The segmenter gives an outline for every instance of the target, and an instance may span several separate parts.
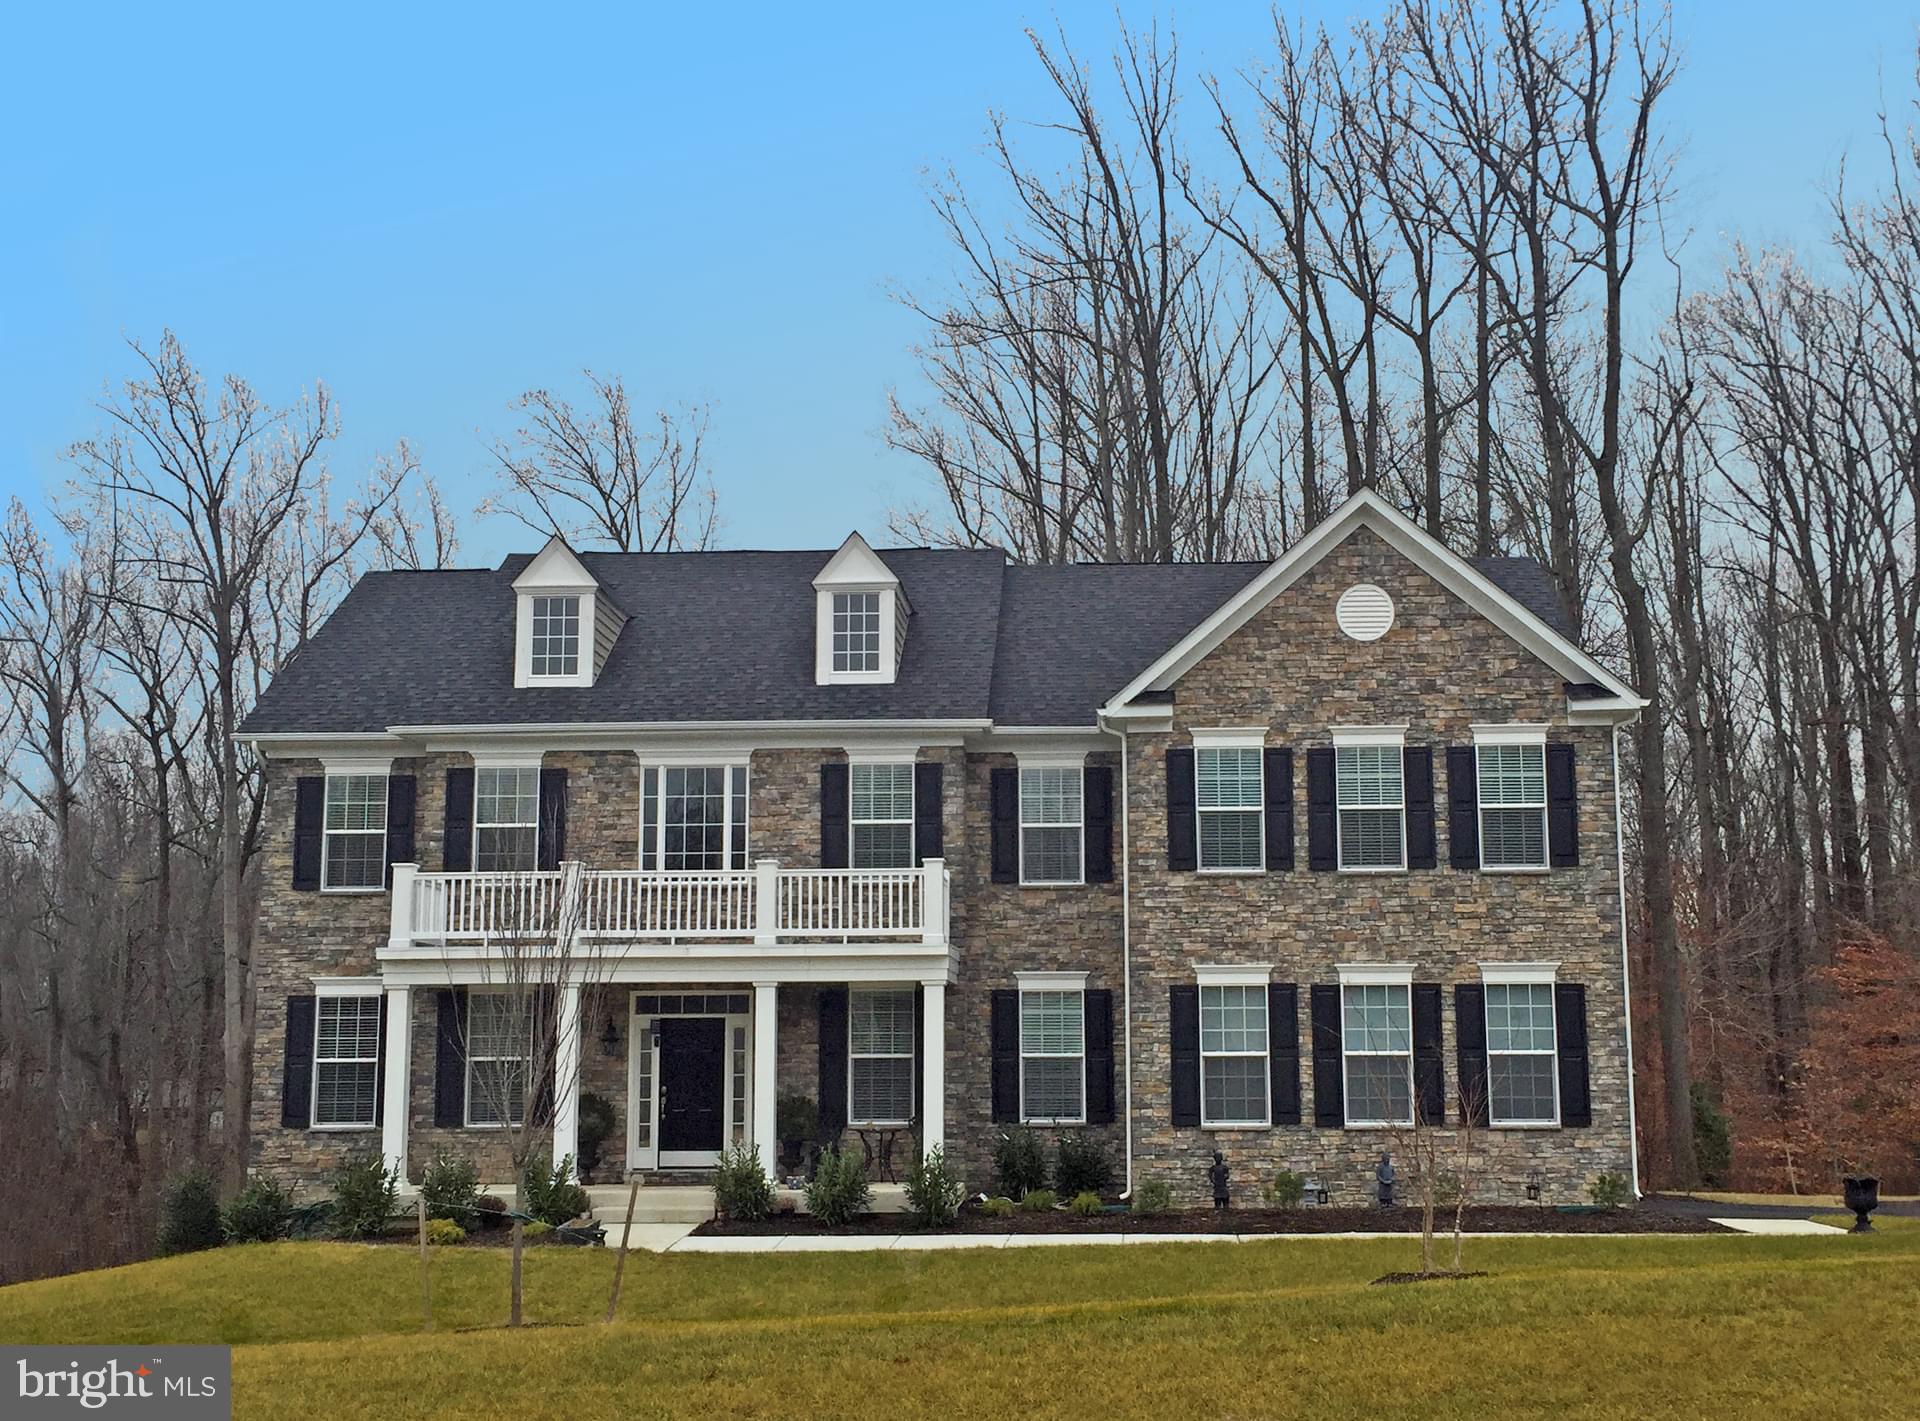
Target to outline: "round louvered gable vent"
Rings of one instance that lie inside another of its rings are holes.
[[[1368,642],[1382,638],[1393,625],[1395,610],[1391,597],[1381,588],[1373,584],[1363,583],[1352,586],[1341,595],[1336,605],[1336,620],[1341,631],[1354,640]]]

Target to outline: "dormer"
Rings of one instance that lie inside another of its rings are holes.
[[[892,684],[896,677],[911,610],[898,579],[856,530],[846,540],[812,581],[816,591],[816,684]]]
[[[514,687],[585,687],[593,685],[627,617],[598,583],[565,541],[556,534],[513,582],[516,599]]]

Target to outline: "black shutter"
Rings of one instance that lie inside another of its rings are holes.
[[[1115,1119],[1115,1068],[1113,1038],[1113,993],[1107,989],[1086,990],[1084,997],[1084,1010],[1086,1094],[1086,1119],[1089,1124],[1112,1124]]]
[[[1017,1123],[1020,1115],[1019,992],[1013,989],[994,989],[991,993],[991,1117],[994,1123]]]
[[[1266,847],[1266,868],[1271,871],[1287,871],[1294,867],[1294,819],[1293,760],[1291,748],[1269,747],[1264,750],[1264,771],[1263,775]]]
[[[443,852],[443,869],[449,872],[471,871],[472,858],[475,799],[475,770],[470,767],[448,768],[446,775]]]
[[[913,1044],[912,1071],[912,1103],[910,1107],[909,1116],[916,1124],[916,1134],[920,1133],[918,1126],[923,1113],[924,1091],[924,1053],[922,1046],[924,1039],[924,988],[916,985],[914,989]]]
[[[538,810],[537,869],[553,872],[566,857],[567,803],[568,770],[562,768],[544,768],[539,771]]]
[[[386,1091],[387,1029],[389,1003],[387,995],[383,990],[380,997],[378,1017],[378,1037],[376,1057],[375,1102],[374,1122],[376,1126],[384,1124],[384,1103]]]
[[[1585,990],[1581,984],[1558,984],[1555,989],[1555,1006],[1560,1098],[1561,1125],[1568,1127],[1588,1127],[1592,1125]]]
[[[1106,766],[1087,766],[1083,776],[1083,790],[1085,877],[1089,883],[1112,882],[1114,875],[1113,846],[1113,816],[1112,769]]]
[[[1272,1103],[1272,1124],[1277,1125],[1299,1125],[1301,1120],[1300,1058],[1297,1005],[1297,987],[1291,983],[1270,983],[1268,990],[1268,1026]]]
[[[1307,751],[1309,819],[1309,868],[1314,871],[1331,871],[1337,868],[1336,796],[1335,751],[1327,746]]]
[[[1415,983],[1411,990],[1411,1002],[1416,1118],[1429,1125],[1445,1124],[1442,1006],[1442,990],[1439,984]]]
[[[418,784],[412,775],[393,775],[388,781],[386,840],[387,886],[392,884],[392,868],[395,863],[415,863],[415,816]]]
[[[1315,1125],[1324,1128],[1339,1128],[1345,1125],[1344,1108],[1340,990],[1337,985],[1315,985],[1310,987],[1310,1006],[1314,1091]]]
[[[462,1016],[465,1004],[465,990],[452,989],[437,991],[437,1018],[435,1075],[434,1125],[443,1128],[458,1128],[464,1126],[466,1107],[466,1060]]]
[[[1171,1105],[1172,1123],[1176,1126],[1199,1126],[1201,1122],[1201,1098],[1199,1032],[1199,989],[1197,985],[1174,985],[1169,988],[1169,1015],[1171,1058]]]
[[[936,762],[921,762],[914,765],[914,852],[916,866],[926,860],[943,858],[943,766]]]
[[[1475,746],[1450,746],[1447,751],[1449,814],[1450,866],[1457,870],[1477,870],[1480,866],[1477,789],[1477,758]]]
[[[302,776],[296,780],[294,827],[292,853],[292,888],[301,891],[316,891],[321,885],[325,784],[324,776]]]
[[[849,995],[845,987],[823,987],[818,994],[819,1028],[818,1039],[819,1087],[818,1109],[823,1143],[836,1143],[847,1124],[848,1088],[848,1029]]]
[[[1198,868],[1195,763],[1195,751],[1190,747],[1171,747],[1166,751],[1168,863],[1169,871],[1194,871]]]
[[[823,762],[820,766],[820,866],[825,869],[843,869],[849,866],[850,844],[850,766],[844,762]]]
[[[1019,795],[1018,772],[1012,768],[995,768],[990,771],[989,781],[990,815],[990,859],[991,881],[995,883],[1016,883],[1019,877]]]
[[[291,995],[287,998],[282,1081],[282,1123],[284,1127],[304,1130],[311,1127],[314,1053],[317,999],[310,995]]]
[[[1552,868],[1577,867],[1579,862],[1577,794],[1575,776],[1574,747],[1569,743],[1548,743],[1545,752],[1545,764],[1548,812],[1549,863]]]
[[[1464,984],[1455,987],[1456,1051],[1458,1081],[1463,1111],[1474,1125],[1485,1126],[1489,1119],[1488,1068],[1486,1049],[1484,988],[1477,984]]]
[[[1427,746],[1408,746],[1403,749],[1403,767],[1406,816],[1407,860],[1409,869],[1431,869],[1436,867],[1436,836],[1432,748]]]

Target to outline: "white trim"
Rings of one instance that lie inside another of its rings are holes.
[[[364,984],[360,991],[321,991],[316,990],[313,1045],[311,1054],[310,1091],[308,1118],[310,1130],[322,1132],[363,1132],[381,1128],[383,1097],[386,1086],[380,1075],[380,1059],[385,1043],[381,1015],[384,992],[377,979],[355,979]],[[322,1001],[367,1000],[376,1001],[375,1051],[372,1057],[336,1055],[322,1060],[319,1053],[320,1039],[320,1010]],[[321,1065],[372,1067],[374,1078],[374,1103],[372,1115],[366,1120],[318,1122],[317,1114]]]
[[[1085,973],[1017,973],[1017,1054],[1019,1069],[1018,1111],[1021,1124],[1054,1125],[1084,1125],[1087,1121],[1087,1061]],[[1078,1006],[1079,1048],[1076,1052],[1028,1051],[1025,1040],[1025,998],[1029,993],[1063,995],[1075,998]],[[1071,1115],[1041,1115],[1028,1112],[1026,1092],[1026,1065],[1031,1060],[1076,1060],[1079,1067],[1079,1110]],[[1031,979],[1048,978],[1079,978],[1076,982],[1049,982]]]
[[[1387,984],[1411,986],[1415,967],[1410,963],[1362,963],[1358,964],[1337,964],[1336,971],[1341,985]]]
[[[1270,964],[1252,965],[1202,965],[1193,966],[1196,983],[1202,986],[1264,986],[1270,983],[1272,968]]]
[[[1610,734],[1612,754],[1614,813],[1616,832],[1616,875],[1618,899],[1622,1001],[1625,1005],[1619,1016],[1623,1027],[1626,1059],[1624,1076],[1627,1108],[1627,1130],[1632,1188],[1636,1199],[1642,1197],[1638,1168],[1637,1113],[1631,1015],[1631,990],[1627,924],[1626,879],[1624,860],[1624,838],[1620,806],[1619,761],[1619,727],[1616,723]]]
[[[1404,728],[1396,732],[1392,727],[1335,728],[1335,793],[1336,871],[1347,874],[1407,873],[1409,867]],[[1395,749],[1398,753],[1400,792],[1398,804],[1346,804],[1342,797],[1344,787],[1339,764],[1339,752],[1346,748]],[[1344,816],[1348,812],[1397,812],[1400,831],[1399,862],[1391,864],[1349,864],[1345,861]]]
[[[756,860],[752,848],[752,776],[750,755],[744,754],[732,757],[706,759],[677,756],[662,760],[642,758],[640,775],[635,788],[637,803],[635,861],[642,871],[653,870],[680,872],[740,872],[750,870]],[[722,792],[722,832],[724,864],[720,870],[664,870],[666,827],[664,816],[667,772],[676,769],[722,770],[724,774]],[[733,772],[737,769],[743,774],[742,798],[746,813],[743,837],[745,848],[743,861],[737,868],[733,866]],[[659,817],[653,820],[653,863],[646,862],[647,828],[657,807]],[[650,770],[658,773],[652,802],[646,791],[645,774]]]
[[[911,764],[916,762],[920,748],[918,741],[897,741],[889,742],[853,743],[844,748],[848,764]]]
[[[1404,723],[1397,725],[1353,726],[1337,726],[1329,728],[1333,745],[1337,748],[1349,746],[1396,746],[1404,748],[1408,725]]]
[[[847,862],[850,869],[859,870],[878,868],[903,869],[915,867],[918,803],[916,761],[910,756],[903,758],[855,758],[850,753],[848,764],[848,813]],[[855,796],[853,783],[854,771],[863,768],[907,769],[908,813],[905,818],[877,818],[857,819],[853,812]],[[907,830],[907,861],[903,864],[880,865],[856,863],[857,829],[860,825],[898,827],[904,825]]]
[[[585,687],[593,684],[597,617],[596,595],[591,589],[563,588],[540,588],[519,594],[516,611],[515,688],[560,687]],[[577,601],[574,655],[575,668],[572,672],[535,673],[532,668],[535,601],[567,599]]]
[[[900,585],[897,576],[858,530],[854,530],[830,556],[810,583],[817,589],[830,587],[842,590],[864,590],[870,588],[896,588]]]
[[[1486,1107],[1489,1128],[1499,1130],[1540,1130],[1561,1128],[1563,1106],[1560,1089],[1558,1030],[1558,1002],[1551,975],[1546,978],[1519,976],[1487,978],[1485,963],[1481,967],[1485,987],[1547,986],[1552,1046],[1546,1050],[1497,1050],[1493,1048],[1486,1016],[1491,1007],[1483,997],[1482,1010],[1488,1085]],[[1494,1115],[1492,1080],[1494,1062],[1497,1057],[1547,1057],[1551,1062],[1550,1079],[1552,1083],[1553,1113],[1550,1119],[1501,1120]]]
[[[1089,974],[1085,971],[1016,971],[1014,975],[1019,990],[1084,990]]]
[[[1343,1127],[1349,1129],[1395,1129],[1412,1127],[1419,1117],[1419,1082],[1417,1073],[1411,989],[1411,965],[1384,964],[1376,966],[1340,967],[1341,1069]],[[1407,1046],[1404,1051],[1358,1048],[1352,1045],[1353,1034],[1347,1031],[1345,1021],[1345,991],[1354,988],[1375,985],[1400,989],[1406,993],[1408,1029]],[[1356,1057],[1404,1061],[1408,1088],[1408,1116],[1403,1119],[1355,1119],[1351,1112],[1352,1092],[1349,1086],[1348,1064]]]
[[[376,775],[390,777],[395,757],[391,755],[379,756],[350,756],[324,755],[320,757],[324,774],[328,776],[367,776]]]
[[[863,1119],[856,1117],[853,1102],[853,1068],[856,1060],[914,1060],[920,1049],[919,1035],[914,1029],[914,983],[886,983],[874,984],[848,983],[848,1002],[847,1069],[845,1079],[845,1119],[848,1128],[904,1128],[912,1124],[912,1116],[920,1110],[922,1101],[910,1099],[908,1117],[900,1119]],[[856,1053],[853,1047],[853,998],[859,994],[903,996],[909,999],[908,1028],[911,1039],[906,1053],[896,1051]]]
[[[320,891],[324,894],[363,895],[380,893],[387,890],[388,819],[391,800],[391,760],[331,760],[323,778],[321,839]],[[376,832],[370,829],[332,828],[328,823],[332,783],[353,778],[379,779],[380,783],[380,806],[382,826],[377,832],[380,838],[379,868],[375,882],[333,885],[329,881],[329,865],[332,855],[332,844],[335,838],[370,836]]]
[[[1474,751],[1475,812],[1480,871],[1490,873],[1519,874],[1542,874],[1552,871],[1550,804],[1547,782],[1545,727],[1476,727]],[[1481,793],[1480,759],[1483,748],[1534,748],[1540,752],[1541,793],[1538,804],[1504,802],[1489,804]],[[1490,812],[1528,812],[1537,809],[1539,815],[1541,859],[1535,863],[1491,864],[1487,861],[1486,815]],[[1484,739],[1480,734],[1482,728],[1495,732]],[[1536,729],[1540,732],[1537,738],[1530,732]]]
[[[1229,749],[1264,748],[1267,734],[1267,726],[1242,727],[1193,728],[1190,733],[1194,749]]]
[[[1194,783],[1195,866],[1198,873],[1231,876],[1267,873],[1267,848],[1264,731],[1260,731],[1263,740],[1252,742],[1243,739],[1232,743],[1216,744],[1195,744],[1193,751]],[[1205,806],[1200,803],[1200,755],[1204,752],[1219,753],[1225,751],[1245,752],[1249,750],[1256,751],[1255,763],[1259,780],[1259,790],[1253,805]],[[1259,849],[1256,864],[1208,864],[1205,860],[1205,817],[1209,814],[1253,814],[1258,829]],[[1218,733],[1245,735],[1244,730]]]
[[[1085,750],[1028,750],[1021,749],[1013,751],[1020,769],[1084,769],[1087,756],[1090,752]]]
[[[1476,723],[1469,726],[1476,745],[1545,744],[1549,727],[1544,724],[1489,724]]]
[[[1483,962],[1477,964],[1483,984],[1553,984],[1557,977],[1559,962]]]
[[[474,770],[498,770],[539,769],[543,767],[544,751],[511,750],[476,748],[468,751]]]
[[[556,534],[551,536],[511,584],[516,593],[551,591],[570,594],[575,592],[596,590],[599,584],[563,537]]]
[[[1125,1178],[1122,1199],[1131,1199],[1133,1188],[1133,1118],[1131,1095],[1132,1068],[1131,951],[1131,915],[1129,843],[1130,779],[1128,765],[1130,750],[1125,723],[1120,727],[1120,874],[1122,898],[1122,1011],[1123,1101]]]
[[[1194,969],[1199,982],[1198,1006],[1200,1021],[1197,1056],[1199,1065],[1200,1127],[1207,1130],[1238,1130],[1270,1128],[1273,1119],[1271,993],[1267,990],[1270,970],[1201,966]],[[1259,1051],[1208,1051],[1205,1046],[1205,994],[1208,990],[1257,988],[1263,1023],[1263,1049]],[[1265,1108],[1258,1119],[1210,1119],[1206,1085],[1208,1058],[1248,1060],[1259,1059],[1262,1063],[1260,1077]]]
[[[1085,772],[1085,756],[1076,759],[1050,757],[1020,757],[1016,772],[1016,806],[1018,865],[1018,883],[1026,887],[1071,887],[1084,885],[1086,881]],[[1029,771],[1040,773],[1053,771],[1080,776],[1077,796],[1079,815],[1076,821],[1028,821],[1025,791],[1026,778]],[[1028,875],[1025,851],[1028,828],[1045,829],[1073,828],[1077,831],[1079,850],[1076,874],[1070,878],[1035,878]]]
[[[311,979],[316,997],[378,995],[385,990],[384,978],[378,976],[358,976],[354,977],[316,977]]]
[[[473,799],[471,810],[472,829],[469,862],[480,872],[536,872],[540,861],[541,822],[540,803],[540,767],[538,763],[503,764],[490,761],[475,764]],[[479,819],[478,808],[480,799],[479,774],[484,772],[523,774],[530,771],[534,773],[533,812],[531,820],[490,821],[484,823]],[[529,828],[533,830],[533,845],[532,862],[523,868],[501,870],[496,868],[479,869],[481,834],[489,830],[515,830]]]

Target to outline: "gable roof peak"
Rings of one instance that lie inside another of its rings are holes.
[[[597,589],[598,582],[564,538],[556,532],[513,581],[512,585],[516,591],[538,588],[570,588]]]
[[[899,587],[899,579],[858,530],[853,530],[830,557],[812,581],[816,589],[831,586]]]

